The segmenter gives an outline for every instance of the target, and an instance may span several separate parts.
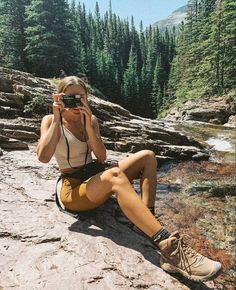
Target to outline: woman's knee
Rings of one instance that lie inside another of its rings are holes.
[[[124,185],[124,183],[129,183],[127,176],[124,173],[119,167],[114,167],[104,172],[103,175],[104,175],[103,178],[110,183],[111,183],[112,189],[114,191],[116,191],[118,186]]]
[[[143,154],[148,157],[153,158],[155,158],[155,154],[152,150],[144,149],[146,150],[142,150]]]
[[[144,160],[149,162],[151,161],[155,163],[157,163],[156,157],[154,152],[151,150],[146,149],[144,150],[139,151],[141,156],[145,159]]]
[[[113,167],[109,169],[104,172],[103,171],[102,178],[107,181],[111,181],[114,177],[117,177],[121,175],[122,174],[122,170],[118,167]]]

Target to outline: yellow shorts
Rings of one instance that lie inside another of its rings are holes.
[[[94,203],[87,198],[86,193],[86,189],[87,181],[83,182],[81,182],[81,180],[73,178],[62,178],[62,188],[60,193],[60,197],[61,201],[65,207],[67,209],[73,211],[84,211],[93,209],[99,206],[101,204],[98,204]]]

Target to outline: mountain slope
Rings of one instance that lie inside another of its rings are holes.
[[[164,30],[166,28],[171,28],[174,26],[178,27],[181,22],[186,18],[188,9],[188,5],[186,5],[179,8],[173,12],[172,13],[171,15],[164,19],[158,21],[153,24],[154,28],[156,26],[158,26],[160,30]]]

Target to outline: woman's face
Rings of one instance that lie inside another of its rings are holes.
[[[79,85],[71,85],[67,87],[64,92],[65,94],[65,95],[69,96],[76,95],[80,95],[81,98],[86,104],[87,100],[87,96],[85,91],[83,87]],[[80,107],[75,107],[77,108],[65,108],[66,111],[77,115],[80,114]]]

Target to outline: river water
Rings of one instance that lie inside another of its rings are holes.
[[[208,287],[197,285],[187,285],[191,289],[215,289],[224,290],[235,289],[234,284],[236,276],[235,266],[235,241],[236,225],[235,221],[236,205],[236,128],[228,127],[193,121],[181,122],[169,122],[164,121],[164,125],[168,128],[172,129],[198,141],[208,149],[210,156],[210,160],[196,162],[188,161],[170,165],[164,167],[164,170],[158,170],[158,176],[157,199],[156,205],[158,214],[162,223],[172,231],[176,229],[191,236],[195,242],[194,248],[205,255],[219,261],[223,264],[223,274],[218,277],[214,280],[214,286]]]
[[[207,146],[209,148],[210,156],[210,160],[215,162],[224,163],[236,164],[236,127],[232,128],[233,127],[228,127],[221,125],[217,125],[194,121],[187,121],[189,122],[173,123],[168,123],[168,125],[176,130],[185,134],[188,136],[193,138]]]

